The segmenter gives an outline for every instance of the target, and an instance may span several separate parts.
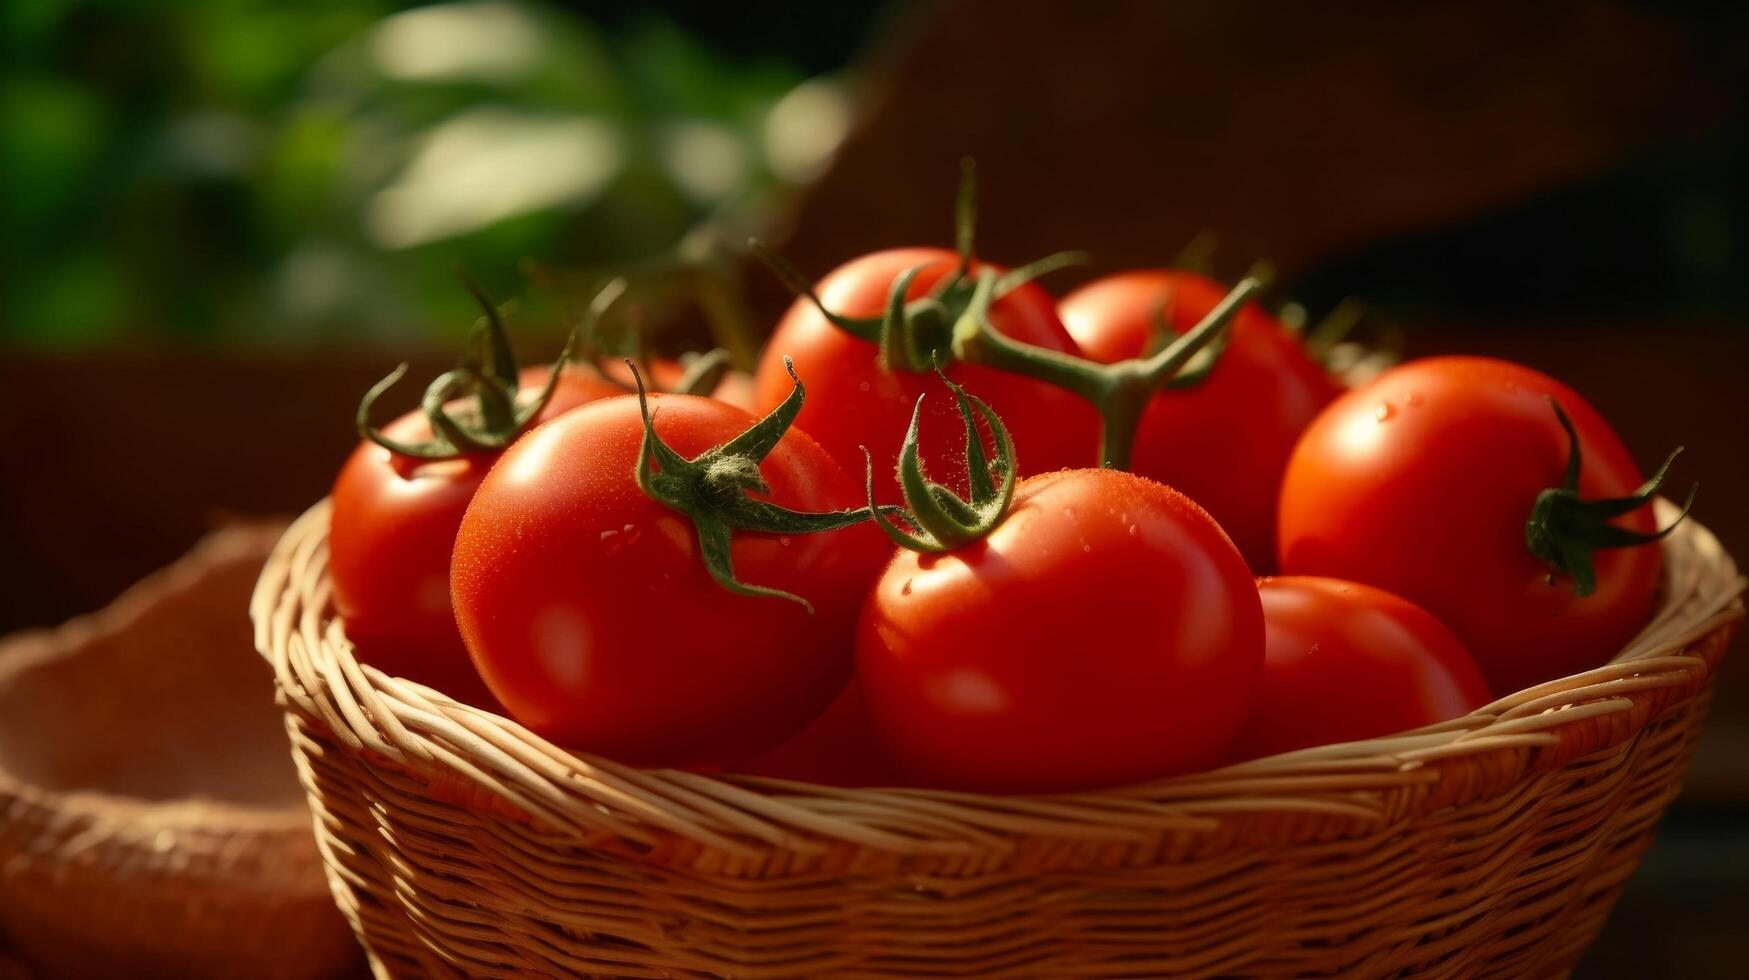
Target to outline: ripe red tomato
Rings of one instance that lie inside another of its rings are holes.
[[[930,784],[993,792],[1068,790],[1150,779],[1205,767],[1219,760],[1244,722],[1261,669],[1264,631],[1256,587],[1240,555],[1207,513],[1177,491],[1126,472],[1075,469],[1022,481],[1008,516],[986,537],[940,555],[899,550],[866,601],[859,632],[856,666],[866,705],[884,742],[907,771]]]
[[[1130,470],[1183,491],[1210,511],[1255,570],[1263,573],[1274,565],[1276,506],[1282,474],[1300,432],[1341,389],[1308,353],[1299,337],[1255,304],[1244,305],[1231,325],[1228,344],[1212,372],[1196,386],[1159,393],[1150,403],[1137,434]],[[1229,292],[1226,286],[1194,273],[1163,269],[1128,272],[1099,279],[1070,294],[1058,305],[1064,324],[1087,358],[1106,363],[1147,355],[1156,339],[1156,320],[1164,301],[1167,324],[1180,335],[1194,327]]]
[[[1543,489],[1562,486],[1570,442],[1549,402],[1552,397],[1573,421],[1582,455],[1579,490],[1584,499],[1626,497],[1642,480],[1626,448],[1601,416],[1572,389],[1527,367],[1480,357],[1443,357],[1410,362],[1339,398],[1306,431],[1289,462],[1280,500],[1279,557],[1284,574],[1323,575],[1371,584],[1398,594],[1435,614],[1474,653],[1492,689],[1503,694],[1605,663],[1645,624],[1651,612],[1662,560],[1656,547],[1623,548],[1595,553],[1596,594],[1581,597],[1568,577],[1551,580],[1549,567],[1526,547],[1526,522]],[[1617,527],[1643,533],[1654,530],[1649,507],[1611,521]]]
[[[641,765],[706,765],[749,757],[795,733],[840,694],[850,674],[849,635],[857,607],[888,549],[873,527],[795,536],[737,532],[730,549],[739,579],[812,599],[814,612],[785,599],[733,594],[713,579],[702,559],[693,521],[642,492],[635,479],[644,427],[635,396],[584,405],[536,429],[507,449],[473,498],[455,541],[450,581],[458,624],[481,676],[515,719],[556,742]],[[863,497],[856,483],[807,434],[792,429],[756,468],[770,489],[758,497],[791,509],[815,512],[857,507]],[[750,414],[714,400],[689,396],[652,396],[656,432],[677,453],[690,458],[728,442],[755,423]]]
[[[888,371],[881,366],[878,346],[837,327],[804,297],[794,303],[773,334],[754,378],[756,403],[762,412],[780,403],[790,389],[782,358],[792,356],[798,374],[809,382],[810,398],[797,422],[849,470],[862,471],[862,446],[872,451],[877,473],[891,473],[904,432],[919,396],[940,390],[931,372]],[[1001,416],[1013,435],[1022,475],[1095,464],[1099,422],[1092,408],[1074,394],[1036,380],[957,361],[946,366],[947,376],[983,397]],[[907,295],[920,299],[958,267],[956,254],[939,248],[903,248],[872,253],[841,266],[819,282],[816,291],[827,308],[844,317],[877,317],[886,307],[893,282],[908,269],[923,266]],[[992,303],[990,325],[1005,336],[1051,350],[1077,352],[1044,289],[1028,282]],[[925,467],[937,479],[953,483],[963,468],[963,428],[950,400],[934,398],[924,404],[922,456]],[[884,479],[877,486],[881,503],[897,503],[897,486]],[[1001,267],[974,262],[972,269],[1005,272]]]
[[[342,467],[331,493],[329,560],[336,607],[360,660],[391,674],[423,683],[465,702],[485,706],[494,704],[468,659],[451,611],[448,577],[451,547],[466,507],[497,455],[489,453],[442,461],[424,461],[399,455],[371,441],[361,441]],[[588,401],[621,393],[619,388],[583,371],[566,371],[539,418],[548,418]],[[418,443],[431,438],[430,425],[423,413],[415,410],[384,427],[385,434],[399,442]],[[523,391],[538,391],[550,369],[536,366],[520,373]]]
[[[468,703],[485,706],[495,703],[468,659],[452,613],[448,580],[451,548],[467,504],[499,454],[483,453],[434,463],[402,456],[370,441],[362,441],[343,466],[331,495],[330,566],[337,608],[360,659],[392,675],[418,681]],[[549,401],[537,418],[543,421],[582,404],[627,393],[633,377],[621,362],[607,365],[608,378],[586,366],[574,365],[562,372]],[[413,411],[384,427],[385,435],[400,442],[419,443],[431,438],[430,425],[421,411]],[[733,371],[720,382],[714,396],[745,406],[749,401],[750,378]],[[674,385],[685,372],[678,362],[659,358],[650,364],[657,386]],[[534,365],[518,372],[520,391],[538,392],[550,376],[550,366]]]
[[[1368,739],[1402,732],[1462,716],[1493,699],[1473,658],[1448,628],[1420,607],[1383,590],[1356,583],[1317,577],[1266,578],[1259,583],[1266,635],[1265,663],[1259,700],[1233,757],[1247,759],[1316,745]]]
[[[843,787],[902,786],[905,780],[883,746],[864,707],[859,685],[854,677],[825,712],[788,740],[744,764],[728,766],[734,772]]]

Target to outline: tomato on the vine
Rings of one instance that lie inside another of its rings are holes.
[[[331,493],[329,557],[336,606],[360,660],[393,675],[421,682],[471,704],[493,703],[467,656],[453,616],[448,579],[452,546],[468,502],[504,447],[525,430],[577,406],[630,392],[633,378],[625,363],[571,363],[577,333],[556,365],[536,365],[517,371],[498,309],[469,282],[486,315],[470,337],[462,367],[433,382],[438,400],[374,430],[367,419],[376,399],[405,373],[400,369],[366,395],[358,422],[364,438],[344,463]],[[651,371],[662,386],[715,385],[718,391],[736,391],[718,353],[687,365],[659,359]],[[610,284],[598,297],[578,331],[592,330],[595,317],[621,293],[619,284]]]
[[[1160,777],[1208,766],[1219,759],[1245,719],[1262,666],[1263,626],[1257,590],[1240,554],[1206,512],[1172,488],[1116,469],[1067,470],[1016,481],[1009,433],[991,406],[955,387],[969,495],[963,499],[928,478],[920,461],[918,406],[897,465],[905,509],[875,520],[901,546],[864,604],[856,642],[857,675],[867,709],[886,747],[907,773],[931,785],[990,792],[1071,790]],[[980,430],[992,433],[997,457],[988,460]]]
[[[786,405],[763,421],[718,401],[683,395],[651,395],[651,416],[642,415],[637,396],[603,400],[567,413],[526,435],[506,452],[475,494],[456,538],[450,579],[457,620],[480,675],[514,718],[556,742],[638,764],[716,765],[748,757],[783,740],[822,712],[844,687],[851,671],[847,636],[859,602],[888,551],[872,528],[828,529],[861,500],[855,483],[822,447],[798,429],[783,434],[801,397],[798,385]],[[742,531],[793,522],[796,533]]]
[[[1134,472],[1175,487],[1209,510],[1256,571],[1265,572],[1274,565],[1276,506],[1282,475],[1299,433],[1341,390],[1306,349],[1300,337],[1253,303],[1245,304],[1234,319],[1225,348],[1211,371],[1196,385],[1155,394],[1141,420],[1129,468]],[[1106,364],[1143,356],[1163,341],[1160,320],[1175,335],[1190,330],[1229,293],[1226,286],[1192,272],[1161,269],[1127,272],[1098,279],[1068,295],[1058,304],[1063,323],[1086,357]]]
[[[909,270],[918,270],[905,295],[914,303],[938,289],[949,289],[952,299],[937,336],[922,342],[929,350],[941,354],[947,377],[978,391],[998,411],[1012,431],[1023,475],[1094,463],[1098,421],[1091,407],[1070,393],[1041,381],[951,359],[946,331],[959,306],[969,299],[972,276],[985,269],[1001,274],[1007,269],[973,261],[961,277],[959,255],[941,248],[899,248],[864,255],[829,273],[815,288],[821,304],[839,318],[878,319],[887,308],[893,283]],[[781,320],[754,375],[756,405],[763,411],[780,402],[789,388],[782,359],[791,357],[813,393],[797,423],[848,468],[863,467],[862,447],[872,450],[877,472],[891,473],[906,422],[919,398],[937,384],[926,363],[897,369],[884,361],[879,343],[856,335],[829,319],[810,298],[798,298]],[[1077,349],[1058,318],[1051,297],[1038,285],[1024,281],[993,301],[988,312],[990,325],[1005,336],[1047,349],[1073,353]],[[925,405],[923,458],[938,472],[947,475],[962,453],[956,441],[958,428],[953,409],[934,398]],[[883,482],[880,501],[896,503],[895,492]]]
[[[1500,694],[1600,665],[1619,650],[1649,619],[1662,564],[1658,547],[1638,547],[1658,537],[1647,503],[1664,474],[1644,485],[1630,453],[1600,414],[1569,387],[1527,367],[1480,357],[1441,357],[1406,363],[1338,399],[1306,430],[1289,463],[1280,500],[1279,559],[1284,574],[1331,576],[1378,586],[1420,605],[1447,624],[1478,660],[1492,688]]]
[[[1329,578],[1288,576],[1262,579],[1258,584],[1267,639],[1259,701],[1233,755],[1245,759],[1317,745],[1371,739],[1457,718],[1487,703],[1492,697],[1474,659],[1448,628],[1419,606],[1379,588]]]
[[[421,682],[471,704],[490,703],[467,658],[451,614],[448,581],[449,549],[463,511],[489,466],[491,459],[461,459],[423,463],[403,461],[385,447],[362,441],[346,461],[331,492],[329,554],[335,604],[359,659],[388,673]],[[398,419],[384,429],[390,436],[408,439],[426,439],[425,419],[416,413]]]
[[[858,674],[867,706],[884,740],[905,770],[933,785],[996,792],[1068,790],[1144,780],[1204,768],[1219,760],[1245,721],[1264,655],[1258,594],[1244,561],[1207,513],[1181,494],[1154,481],[1113,470],[1077,470],[1032,477],[1019,485],[1009,516],[984,538],[940,555],[900,550],[871,593],[862,617],[857,648]]]
[[[451,548],[468,503],[498,455],[496,450],[458,451],[452,458],[422,459],[366,439],[360,442],[342,466],[330,495],[329,566],[336,608],[359,659],[388,673],[420,682],[470,704],[489,705],[493,702],[469,661],[453,618],[448,579]],[[533,425],[592,400],[621,393],[620,388],[584,371],[563,371],[546,402],[526,424]],[[396,419],[379,431],[393,444],[428,445],[434,434],[426,412],[415,410]],[[532,367],[520,373],[522,391],[539,391],[550,377],[550,367]]]

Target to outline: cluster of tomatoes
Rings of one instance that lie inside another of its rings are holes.
[[[911,248],[864,255],[800,290],[752,380],[704,364],[598,365],[588,358],[518,372],[491,312],[468,361],[427,389],[423,410],[370,429],[334,486],[330,546],[335,602],[361,660],[509,715],[554,742],[638,764],[700,767],[843,784],[906,784],[1000,792],[1067,790],[1143,780],[1306,746],[1382,736],[1465,714],[1501,694],[1604,663],[1649,619],[1661,565],[1648,503],[1664,471],[1647,483],[1606,421],[1568,387],[1521,365],[1458,356],[1410,362],[1346,391],[1286,326],[1238,291],[1184,270],[1147,270],[1102,278],[1058,301],[1020,272],[974,261],[961,250]]]

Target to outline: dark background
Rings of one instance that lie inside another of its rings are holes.
[[[660,345],[767,324],[785,296],[733,246],[750,231],[768,237],[816,275],[862,250],[905,242],[945,243],[958,158],[975,155],[984,181],[980,251],[1010,263],[1069,246],[1092,249],[1096,264],[1052,282],[1170,260],[1200,232],[1217,233],[1216,269],[1231,276],[1264,259],[1278,269],[1277,294],[1318,315],[1351,296],[1368,305],[1370,337],[1400,337],[1409,355],[1455,351],[1511,356],[1568,380],[1611,418],[1644,464],[1685,443],[1676,481],[1703,484],[1696,512],[1739,555],[1749,548],[1749,379],[1749,59],[1749,8],[1732,2],[1132,3],[515,3],[489,9],[522,60],[422,74],[383,55],[401,3],[322,0],[282,6],[203,0],[178,5],[29,2],[5,6],[0,123],[5,219],[0,318],[0,552],[11,572],[0,594],[0,630],[52,623],[97,606],[228,518],[295,512],[319,497],[349,445],[357,395],[398,360],[442,366],[473,314],[452,270],[460,261],[517,310],[524,349],[555,347],[563,303],[611,271],[630,269]],[[1749,679],[1730,661],[1687,790],[1580,977],[1717,976],[1736,967],[1733,933],[1749,911]],[[546,200],[496,213],[491,179],[421,191],[419,162],[436,132],[450,132],[499,175],[507,152],[535,152],[519,192],[565,171]],[[468,128],[487,116],[580,125],[615,149],[592,185],[577,176],[598,158],[540,157],[526,130]],[[378,218],[398,186],[438,209],[462,202],[451,225],[410,232]],[[842,132],[798,158],[772,149],[781,117],[805,136]],[[742,314],[710,314],[695,293],[708,287]]]

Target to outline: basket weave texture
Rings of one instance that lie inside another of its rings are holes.
[[[293,766],[287,764],[270,674],[249,652],[250,634],[242,609],[280,528],[234,528],[212,535],[184,559],[147,579],[104,610],[56,629],[19,634],[0,643],[0,938],[50,977],[329,977],[358,958],[344,921],[335,914]],[[23,975],[24,968],[0,949],[0,978]]]
[[[1391,975],[1532,977],[1563,974],[1596,934],[1675,794],[1703,720],[1715,669],[1742,615],[1742,577],[1711,534],[1690,519],[1667,540],[1663,603],[1652,624],[1608,666],[1509,695],[1467,717],[1402,736],[1305,750],[1207,773],[1095,793],[1001,798],[921,790],[857,790],[629,767],[557,748],[510,721],[357,663],[328,600],[325,503],[292,526],[262,575],[252,606],[259,648],[272,663],[333,890],[380,976],[1180,976]]]

